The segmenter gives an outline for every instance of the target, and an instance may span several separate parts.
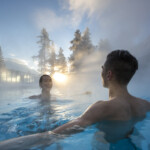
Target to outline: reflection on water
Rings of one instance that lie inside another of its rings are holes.
[[[64,121],[58,117],[57,111],[55,114],[55,109],[54,102],[49,103],[51,102],[44,103],[44,104],[40,102],[30,101],[29,106],[27,107],[20,107],[11,111],[7,113],[2,113],[0,116],[0,140],[8,139],[14,137],[15,137],[32,134],[34,133],[47,131],[52,129],[64,123]]]
[[[18,90],[13,92],[7,91],[3,91],[3,95],[1,95],[0,116],[0,140],[4,140],[25,135],[27,135],[51,130],[69,121],[69,115],[71,115],[72,114],[68,112],[72,110],[70,107],[72,107],[71,100],[63,100],[55,99],[57,98],[52,96],[50,100],[31,99],[25,98],[32,94],[27,90],[19,91]],[[38,91],[33,90],[34,93],[37,93]]]

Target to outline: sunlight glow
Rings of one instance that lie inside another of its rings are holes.
[[[58,71],[59,69],[58,65],[57,67],[56,65],[54,68],[54,71]]]
[[[67,63],[67,68],[68,74],[70,72],[71,64],[72,63]]]
[[[66,82],[67,78],[67,76],[66,75],[61,73],[55,72],[53,76],[54,80],[56,80],[58,82],[62,83]]]
[[[48,72],[44,72],[44,74],[49,75],[50,75],[50,72],[46,71]]]

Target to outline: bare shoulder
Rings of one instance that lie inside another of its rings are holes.
[[[30,99],[37,99],[41,98],[41,95],[33,95],[28,98]]]
[[[135,100],[137,104],[138,102],[139,106],[143,107],[148,111],[150,111],[150,102],[147,100],[135,97]]]
[[[135,97],[135,99],[142,102],[147,104],[150,103],[148,100],[139,98],[137,97]]]
[[[108,111],[110,106],[108,101],[97,101],[97,102],[88,107],[86,111],[82,114],[81,118],[84,120],[88,120],[92,122],[93,123],[98,122],[96,121],[100,121],[107,118],[108,115],[109,117],[109,111]]]
[[[100,100],[96,102],[90,106],[87,110],[94,111],[102,110],[106,110],[107,107],[108,109],[109,104],[110,106],[109,101]],[[101,108],[101,109],[100,110],[100,108]]]

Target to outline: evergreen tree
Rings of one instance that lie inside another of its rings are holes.
[[[75,38],[70,42],[72,45],[70,48],[71,51],[75,52],[79,50],[79,46],[81,41],[81,35],[80,30],[76,30],[75,35],[74,33]]]
[[[80,31],[78,30],[76,31],[74,35],[75,35],[75,37],[71,42],[72,46],[70,48],[71,51],[73,52],[69,58],[69,62],[71,63],[71,70],[73,71],[79,69],[84,58],[92,52],[94,51],[94,46],[92,44],[90,37],[90,33],[88,28],[86,28],[86,30],[84,32],[82,36],[81,35]]]
[[[0,72],[5,68],[4,57],[3,59],[2,50],[0,46]]]
[[[48,58],[47,59],[49,51],[50,43],[51,40],[49,39],[49,35],[44,27],[41,32],[41,35],[37,37],[41,39],[37,42],[40,46],[39,54],[37,56],[33,56],[33,59],[37,59],[38,60],[38,64],[39,70],[43,75],[47,70],[48,72],[47,64],[48,66],[47,62]]]
[[[60,72],[66,72],[66,68],[67,70],[66,65],[66,59],[63,53],[63,49],[61,48],[60,47],[59,52],[57,58],[57,64]]]
[[[87,27],[82,36],[81,45],[80,43],[80,48],[83,54],[84,55],[89,54],[93,51],[93,47],[90,37],[89,27],[88,29]]]
[[[80,30],[76,30],[75,34],[73,35],[75,36],[73,40],[70,42],[72,45],[69,49],[73,52],[72,53],[70,57],[69,58],[69,63],[70,61],[72,68],[71,66],[71,70],[73,70],[77,68],[78,68],[79,64],[78,60],[80,56],[79,53],[80,55],[80,50],[81,36]]]
[[[55,72],[56,60],[55,46],[53,41],[52,43],[49,50],[49,56],[48,63],[50,67],[50,72],[53,74]]]

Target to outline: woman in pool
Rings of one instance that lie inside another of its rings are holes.
[[[50,97],[50,92],[52,88],[52,78],[48,75],[42,75],[39,80],[39,85],[42,89],[42,91],[40,95],[35,95],[28,97],[31,99],[49,99]]]

